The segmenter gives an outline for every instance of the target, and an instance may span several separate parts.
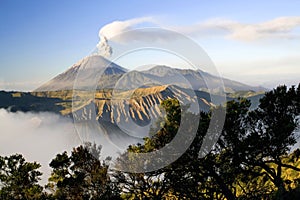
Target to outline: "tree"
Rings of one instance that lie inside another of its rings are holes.
[[[284,169],[291,169],[296,171],[300,171],[300,169],[285,162],[285,158],[290,150],[290,147],[296,143],[296,138],[295,131],[297,127],[299,112],[299,85],[297,91],[294,86],[289,89],[285,86],[280,86],[275,89],[266,93],[264,97],[260,100],[259,108],[252,111],[249,110],[250,102],[242,99],[238,101],[231,101],[227,103],[227,114],[225,124],[215,152],[212,154],[218,157],[220,164],[215,170],[224,177],[231,179],[231,184],[235,190],[239,188],[242,195],[253,198],[253,196],[262,196],[262,190],[267,194],[271,194],[274,190],[269,184],[260,184],[271,181],[277,189],[277,197],[282,199],[287,192],[285,185],[290,182],[281,176]],[[260,185],[260,188],[254,188],[253,184]],[[229,172],[226,176],[226,169]],[[252,184],[244,184],[247,182]]]
[[[41,165],[35,162],[31,163],[30,162],[26,162],[23,156],[19,154],[15,154],[8,157],[0,157],[0,198],[4,200],[18,199],[22,199],[31,200],[40,199],[44,198],[45,194],[43,194],[43,187],[38,184],[38,182],[42,173],[38,170]]]
[[[122,191],[124,198],[129,199],[158,199],[156,200],[166,199],[174,193],[170,185],[165,176],[167,172],[171,169],[168,166],[162,169],[150,172],[140,173],[130,173],[115,171],[113,175],[115,180],[119,187]],[[128,147],[127,151],[118,158],[117,164],[128,165],[127,160],[131,159],[129,153],[145,153],[158,150],[159,149],[171,141],[175,135],[180,124],[181,114],[181,110],[178,101],[174,99],[170,99],[163,102],[161,105],[165,110],[167,115],[164,119],[164,123],[159,124],[160,130],[156,132],[152,133],[152,137],[148,138],[144,138],[144,144],[132,145]],[[136,162],[140,158],[135,156],[134,161],[135,165],[130,167],[133,169],[141,165],[145,165],[145,162]],[[153,162],[148,162],[149,165],[153,164]]]
[[[286,186],[291,181],[286,179],[281,175],[285,169],[291,169],[299,172],[300,169],[285,162],[292,145],[296,144],[296,137],[295,132],[298,123],[299,109],[299,85],[297,91],[294,86],[288,89],[286,86],[280,86],[266,94],[260,101],[259,108],[252,111],[249,110],[250,102],[242,99],[238,101],[231,101],[227,103],[227,112],[226,119],[222,133],[218,143],[212,155],[217,157],[220,164],[213,162],[210,168],[214,168],[217,173],[221,175],[222,178],[230,181],[225,183],[228,187],[231,185],[233,191],[239,188],[240,192],[239,196],[245,196],[249,198],[253,198],[259,196],[262,198],[262,191],[269,195],[274,191],[270,184],[263,184],[270,180],[277,189],[277,197],[280,199],[284,198],[286,192]],[[256,188],[252,186],[256,184]]]
[[[291,169],[299,172],[299,169],[291,164],[286,162],[286,158],[291,146],[297,141],[294,132],[297,126],[299,111],[299,85],[297,91],[294,86],[289,89],[285,86],[281,86],[271,91],[266,93],[260,102],[259,108],[250,111],[250,101],[243,99],[234,100],[227,103],[227,110],[225,123],[220,137],[213,150],[209,151],[205,157],[199,157],[199,152],[203,138],[207,131],[210,121],[210,117],[211,113],[201,113],[201,120],[197,135],[189,149],[177,160],[168,166],[155,172],[140,174],[128,174],[123,177],[123,185],[128,185],[128,193],[140,194],[141,198],[150,198],[155,199],[155,195],[160,195],[159,198],[164,198],[168,194],[172,194],[178,198],[193,199],[235,199],[239,197],[250,198],[264,198],[264,196],[272,194],[274,188],[267,181],[271,181],[277,189],[277,197],[283,198],[286,192],[285,185],[290,181],[282,177],[282,173],[284,169]],[[127,151],[141,152],[154,151],[168,144],[175,135],[180,124],[180,109],[178,109],[179,104],[174,100],[168,100],[162,104],[168,113],[164,127],[150,138],[145,139],[144,145],[133,145]],[[222,109],[220,106],[213,109]],[[156,191],[149,195],[150,191]],[[156,190],[150,188],[152,188],[159,188]]]
[[[266,93],[264,97],[260,101],[259,108],[249,113],[249,119],[248,123],[249,127],[249,134],[242,145],[249,147],[246,163],[252,167],[259,167],[263,170],[263,174],[269,178],[278,189],[278,198],[283,199],[286,192],[285,182],[287,181],[282,177],[282,172],[284,168],[294,169],[292,170],[300,171],[300,169],[296,167],[283,162],[283,158],[287,155],[293,145],[297,142],[295,132],[298,123],[299,109],[299,100],[300,92],[299,94],[300,83],[297,90],[296,90],[294,86],[288,89],[286,86],[280,86],[273,90]]]
[[[155,171],[142,173],[133,173],[115,172],[114,176],[120,188],[123,188],[123,192],[126,199],[168,199],[172,198],[179,199],[205,199],[205,191],[201,189],[202,183],[207,182],[207,175],[203,173],[203,166],[201,162],[198,158],[202,140],[207,130],[209,124],[210,118],[208,113],[200,113],[201,119],[199,127],[201,127],[198,132],[197,135],[192,144],[184,154],[171,164],[161,169]],[[130,158],[127,152],[143,153],[155,151],[169,144],[176,134],[182,120],[189,120],[184,123],[188,123],[192,126],[198,118],[195,114],[186,112],[181,112],[181,109],[178,101],[174,99],[170,99],[164,101],[161,105],[167,113],[163,125],[159,131],[153,134],[152,138],[145,138],[145,144],[131,145],[126,152],[118,160],[124,165],[126,165],[126,160]],[[146,163],[147,165],[155,164],[156,160],[154,159]],[[139,163],[135,161],[135,165],[145,165],[145,162]],[[136,166],[130,166],[133,168]]]
[[[50,165],[53,169],[47,188],[51,190],[55,199],[68,199],[73,200],[90,199],[94,200],[99,199],[103,200],[106,199],[119,199],[119,192],[114,186],[112,182],[108,173],[108,166],[109,158],[103,161],[98,160],[100,159],[101,147],[97,147],[95,144],[91,146],[91,143],[86,143],[85,146],[81,146],[74,148],[70,156],[66,152],[59,154],[51,161]]]

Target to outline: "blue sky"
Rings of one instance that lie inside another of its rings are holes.
[[[300,60],[300,25],[298,17],[300,13],[300,1],[219,1],[215,0],[207,1],[143,1],[139,0],[127,1],[104,1],[54,0],[48,1],[28,0],[24,1],[18,0],[0,0],[0,89],[31,90],[65,70],[70,66],[91,53],[99,41],[98,33],[100,29],[117,20],[121,22],[146,17],[154,19],[156,25],[169,28],[173,28],[186,34],[200,45],[205,50],[215,63],[218,69],[223,76],[254,85],[263,85],[267,87],[273,87],[280,83],[295,84],[299,81],[300,69],[299,64]],[[216,30],[215,23],[227,31]],[[203,29],[209,29],[211,35],[203,34]],[[261,32],[261,27],[268,27],[263,34]],[[146,19],[143,23],[147,23]]]

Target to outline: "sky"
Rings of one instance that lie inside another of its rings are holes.
[[[15,90],[30,91],[62,72],[83,58],[91,54],[104,41],[100,36],[105,36],[109,42],[114,40],[113,35],[121,31],[151,26],[166,28],[184,34],[201,46],[214,63],[221,75],[228,78],[252,85],[259,85],[271,88],[279,84],[295,84],[299,83],[300,69],[300,1],[296,0],[280,1],[273,0],[267,1],[236,1],[198,0],[184,1],[172,0],[160,1],[156,0],[150,1],[142,1],[138,0],[126,1],[117,0],[113,1],[89,0],[91,1],[67,0],[53,0],[49,1],[27,0],[0,0],[0,90]]]

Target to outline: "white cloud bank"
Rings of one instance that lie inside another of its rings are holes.
[[[0,109],[0,156],[18,153],[22,154],[28,161],[38,161],[42,166],[41,171],[44,173],[42,183],[46,183],[47,178],[50,174],[49,162],[59,153],[61,153],[66,150],[69,151],[74,147],[79,145],[80,141],[75,131],[71,120],[62,117],[56,114],[48,113],[25,113],[21,112],[13,113],[4,109]]]
[[[5,109],[0,109],[0,156],[7,156],[18,153],[23,155],[27,161],[31,162],[35,161],[41,164],[41,168],[40,170],[43,174],[41,183],[46,184],[51,171],[49,164],[54,157],[59,153],[66,151],[70,153],[73,148],[82,144],[82,139],[102,146],[101,159],[111,156],[114,158],[118,156],[120,151],[111,143],[101,135],[98,129],[95,129],[93,135],[90,135],[93,130],[88,128],[87,135],[81,133],[81,138],[80,138],[73,122],[70,118],[63,117],[57,114],[46,112],[35,113],[27,112],[10,112]],[[124,144],[130,142],[123,140]],[[94,136],[96,137],[89,138],[89,136]],[[86,130],[86,126],[82,126]]]
[[[0,90],[13,91],[31,91],[37,88],[38,87],[42,84],[43,84],[43,81],[31,81],[15,82],[17,81],[11,82],[5,81],[4,79],[0,79]]]
[[[115,21],[102,27],[99,32],[99,37],[100,41],[97,45],[98,53],[104,56],[109,57],[112,53],[112,49],[108,44],[110,40],[114,40],[116,42],[121,42],[127,39],[144,40],[150,36],[141,31],[132,33],[134,34],[130,39],[126,33],[127,38],[117,37],[116,36],[122,33],[139,28],[141,24],[149,23],[157,28],[157,26],[175,31],[196,38],[207,36],[220,36],[227,39],[243,41],[251,41],[263,39],[300,39],[300,34],[295,31],[298,28],[300,28],[300,16],[292,16],[290,17],[279,17],[271,20],[258,23],[244,23],[224,18],[210,19],[199,23],[186,26],[170,26],[161,24],[153,17],[145,17],[137,18],[121,21]],[[156,35],[151,35],[151,39],[163,39],[169,41],[175,39],[164,35],[154,34]]]
[[[293,32],[295,29],[300,27],[300,17],[280,17],[271,20],[259,23],[243,23],[231,20],[225,19],[213,19],[209,20],[197,25],[193,29],[193,26],[189,27],[182,28],[182,31],[188,33],[186,34],[198,35],[209,30],[213,34],[219,34],[223,34],[226,38],[236,40],[247,41],[251,41],[261,39],[300,39],[299,34]],[[180,31],[180,27],[178,30]]]

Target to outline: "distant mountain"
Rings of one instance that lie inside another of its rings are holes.
[[[220,78],[203,71],[199,70],[185,69],[177,69],[166,66],[158,65],[148,70],[142,72],[146,75],[151,75],[154,77],[161,77],[161,80],[165,80],[165,82],[169,81],[171,78],[171,80],[175,80],[182,76],[189,82],[194,90],[207,90],[207,85],[206,81],[209,82],[210,86],[213,91],[208,91],[213,93],[218,91],[220,86]],[[222,78],[225,87],[225,91],[232,93],[236,92],[237,91],[248,91],[250,90],[258,92],[259,91],[266,91],[266,89],[262,87],[257,87],[251,86],[235,81],[224,78]]]
[[[51,80],[38,88],[34,91],[49,91],[72,90],[76,79],[82,85],[86,84],[86,88],[90,84],[89,80],[98,79],[97,89],[109,89],[117,87],[119,89],[129,90],[138,87],[149,87],[169,84],[177,85],[183,88],[190,88],[194,90],[198,90],[207,91],[211,93],[217,93],[222,91],[220,78],[200,70],[184,69],[177,69],[166,66],[157,65],[150,69],[142,71],[130,71],[100,56],[90,56],[75,64],[63,73],[55,77]],[[226,92],[233,93],[239,91],[266,91],[266,89],[261,87],[255,87],[227,79],[223,79]],[[77,77],[79,70],[81,75]],[[207,82],[209,82],[209,89]]]

